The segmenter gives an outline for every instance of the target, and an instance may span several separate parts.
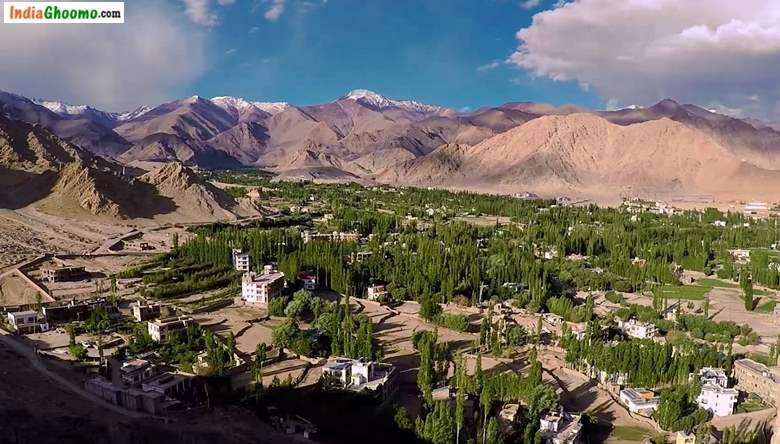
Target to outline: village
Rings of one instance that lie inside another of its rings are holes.
[[[592,312],[579,322],[564,314],[518,307],[510,300],[479,298],[474,306],[452,301],[436,303],[438,315],[432,320],[423,313],[427,308],[417,301],[397,301],[388,282],[371,282],[357,294],[341,294],[322,281],[323,270],[313,267],[289,275],[274,261],[256,261],[259,252],[233,246],[223,258],[230,266],[208,267],[191,263],[149,262],[196,238],[192,232],[180,227],[157,231],[137,230],[105,241],[97,250],[80,255],[43,255],[5,269],[0,277],[3,307],[2,339],[28,348],[36,359],[67,364],[70,370],[55,366],[72,388],[100,405],[105,404],[140,415],[175,421],[183,415],[205,415],[219,397],[244,402],[272,389],[318,390],[368,398],[376,411],[400,408],[414,419],[425,407],[418,385],[421,357],[416,340],[426,331],[447,347],[452,357],[431,392],[432,399],[455,405],[458,389],[448,381],[458,373],[453,356],[462,356],[466,374],[526,374],[536,360],[541,363],[543,383],[555,389],[557,408],[539,417],[535,427],[545,443],[562,444],[585,442],[630,442],[662,436],[681,444],[717,441],[718,432],[731,428],[765,426],[774,421],[780,389],[777,340],[780,331],[774,289],[755,287],[766,310],[752,311],[742,308],[742,290],[728,281],[680,268],[673,271],[684,284],[662,299],[631,291],[578,290],[573,299],[577,308]],[[658,424],[655,414],[662,402],[661,392],[668,384],[636,386],[630,374],[602,369],[589,358],[571,359],[570,341],[599,341],[667,345],[672,340],[658,322],[679,323],[683,317],[703,315],[713,322],[732,322],[750,327],[738,335],[752,338],[729,346],[728,352],[744,356],[723,367],[704,366],[686,376],[686,382],[699,387],[694,404],[711,415],[707,441],[692,428],[672,432]],[[325,307],[347,307],[347,311],[368,321],[370,352],[362,357],[336,355],[318,312]],[[302,406],[281,406],[265,405],[264,420],[279,432],[303,440],[333,440],[333,426]],[[307,229],[299,232],[302,245],[359,245],[344,260],[363,266],[379,254],[369,238],[355,231],[318,231]],[[523,402],[502,402],[493,408],[503,435],[510,436],[524,430]],[[175,285],[194,285],[192,277],[226,283],[200,291],[196,285],[179,298],[159,297]],[[539,261],[587,261],[584,255],[561,257],[557,248],[540,244],[532,251]],[[478,428],[479,397],[465,396],[465,427]],[[405,219],[418,231],[429,230],[437,214],[433,211]],[[509,295],[527,290],[529,284],[518,279],[500,285]],[[751,249],[728,250],[735,263],[750,263]],[[657,321],[644,319],[643,310],[654,310]],[[631,260],[632,267],[646,267],[644,259]],[[701,297],[686,297],[686,291],[703,292]]]

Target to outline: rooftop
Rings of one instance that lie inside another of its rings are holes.
[[[746,358],[735,361],[735,366],[744,368],[749,371],[753,373],[760,374],[768,379],[770,379],[774,382],[777,383],[779,379],[769,368],[762,364],[752,360],[748,358]]]
[[[261,283],[269,283],[275,281],[279,279],[284,278],[284,273],[278,271],[269,272],[258,274],[253,272],[244,274],[244,280],[248,282]]]
[[[149,361],[142,359],[135,359],[124,362],[121,367],[121,371],[127,373],[139,370],[144,368],[150,365]]]
[[[737,389],[731,388],[725,388],[715,384],[704,384],[701,388],[701,392],[707,391],[714,392],[720,394],[731,394],[737,397],[738,393]]]
[[[27,316],[31,316],[39,314],[38,313],[38,312],[33,310],[29,310],[27,311],[17,312],[7,313],[10,315],[14,317]]]
[[[621,394],[627,397],[631,401],[637,403],[646,402],[651,400],[655,397],[655,393],[649,390],[642,388],[632,389],[634,388],[628,388],[621,390]]]

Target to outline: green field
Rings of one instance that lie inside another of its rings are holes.
[[[752,248],[749,250],[754,251],[758,251],[767,253],[770,258],[780,258],[780,251],[776,250],[772,250],[767,248]]]
[[[696,285],[664,285],[659,288],[660,294],[671,300],[677,299],[690,300],[703,300],[705,295],[712,289],[712,287]]]
[[[769,406],[764,401],[757,397],[752,396],[746,400],[738,405],[736,409],[735,413],[748,413],[765,409]]]
[[[651,436],[653,432],[649,430],[637,427],[619,426],[615,426],[606,441],[606,443],[631,442],[641,442],[643,438]]]
[[[704,279],[700,279],[696,281],[697,285],[712,288],[739,288],[739,285],[737,283],[733,283],[720,280],[718,279],[706,278]]]

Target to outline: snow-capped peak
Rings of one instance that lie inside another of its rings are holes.
[[[114,122],[130,120],[139,117],[152,109],[150,107],[142,106],[130,111],[122,112],[109,112],[99,110],[87,105],[73,105],[61,102],[36,98],[31,100],[37,104],[44,107],[57,114],[62,116],[75,117],[85,117],[97,122],[110,125]]]
[[[286,102],[256,102],[237,97],[223,96],[211,98],[212,103],[213,103],[227,111],[234,109],[240,113],[249,110],[253,107],[270,114],[275,114],[289,108],[290,105]]]
[[[87,111],[90,107],[86,105],[73,105],[61,102],[55,101],[49,101],[39,98],[35,98],[31,100],[37,104],[45,107],[54,112],[58,114],[76,115],[80,115]]]
[[[435,113],[444,109],[438,106],[424,104],[410,100],[397,100],[389,99],[378,93],[364,89],[356,89],[343,96],[342,99],[349,99],[370,105],[379,109],[394,107],[416,112],[429,113]]]
[[[120,113],[115,113],[115,117],[117,121],[124,121],[133,119],[139,117],[144,114],[145,114],[153,109],[147,106],[139,106],[139,107],[131,111]]]
[[[349,99],[362,102],[379,108],[384,108],[392,106],[392,102],[380,94],[364,89],[354,89],[341,98],[344,99]]]

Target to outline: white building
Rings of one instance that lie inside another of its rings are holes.
[[[719,386],[723,388],[728,388],[729,380],[723,369],[717,368],[708,367],[704,367],[699,371],[698,375],[692,374],[692,376],[698,376],[702,386],[707,384]]]
[[[49,327],[44,316],[35,311],[26,311],[22,312],[7,313],[7,318],[8,322],[17,332],[22,334],[33,333],[41,331],[48,331]]]
[[[561,411],[560,413],[552,413],[540,418],[540,431],[542,434],[543,442],[549,444],[570,444],[579,443],[582,430],[581,415],[577,415]]]
[[[138,385],[155,374],[155,367],[147,360],[138,358],[125,361],[121,364],[120,371],[121,381],[126,384],[131,385]]]
[[[716,416],[727,416],[732,414],[738,398],[738,391],[733,388],[726,388],[713,384],[706,384],[701,387],[701,391],[696,400],[698,405],[702,408],[711,412]]]
[[[770,207],[767,202],[754,201],[748,203],[744,205],[743,210],[743,215],[746,217],[757,218],[761,218],[769,216]]]
[[[337,385],[345,389],[357,392],[367,391],[372,392],[381,392],[382,397],[386,399],[394,393],[397,387],[396,382],[396,368],[391,364],[383,363],[361,359],[335,358],[323,366],[321,375],[333,378]]]
[[[162,319],[156,319],[152,321],[148,321],[148,332],[152,340],[159,342],[164,341],[170,333],[177,331],[186,329],[190,323],[194,322],[192,318],[188,316],[181,316],[179,317],[174,317]]]
[[[232,260],[234,268],[238,271],[242,271],[246,272],[250,271],[251,267],[251,258],[249,254],[244,252],[240,249],[232,249]]]
[[[734,260],[738,263],[748,263],[750,260],[750,250],[746,249],[733,249],[728,251]]]
[[[134,319],[139,322],[148,321],[148,320],[158,318],[161,314],[162,303],[149,303],[140,301],[136,301],[131,304],[131,309]]]
[[[302,282],[303,288],[309,291],[315,291],[317,288],[317,275],[313,273],[309,272],[300,272],[298,275],[298,279]]]
[[[244,274],[242,280],[242,292],[241,299],[248,303],[260,303],[267,304],[272,299],[280,295],[285,288],[284,273],[277,271],[266,271],[261,274],[250,272]]]
[[[630,412],[637,413],[645,415],[649,415],[657,409],[659,400],[652,391],[641,388],[634,389],[628,388],[620,391],[620,401],[627,406]]]
[[[372,285],[367,288],[367,298],[372,301],[375,301],[383,297],[388,294],[384,285]]]
[[[618,320],[618,328],[622,330],[627,335],[630,337],[640,339],[652,339],[657,333],[656,325],[631,319],[627,321]]]

